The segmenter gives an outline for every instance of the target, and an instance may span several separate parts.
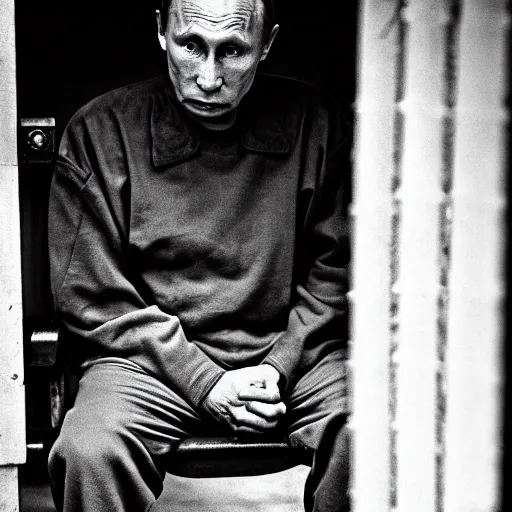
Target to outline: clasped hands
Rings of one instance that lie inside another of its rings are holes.
[[[273,366],[266,364],[229,371],[222,376],[203,401],[203,406],[206,411],[221,423],[226,425],[237,434],[259,434],[267,432],[277,425],[280,417],[286,412],[286,407],[281,400],[278,384],[280,374]]]

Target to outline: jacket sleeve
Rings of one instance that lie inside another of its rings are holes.
[[[193,404],[197,405],[225,372],[193,343],[188,341],[177,317],[166,313],[144,299],[130,266],[126,234],[128,227],[122,197],[126,187],[126,180],[119,176],[110,176],[109,186],[105,186],[105,177],[100,177],[87,165],[79,166],[80,158],[71,158],[79,137],[71,140],[68,132],[64,150],[60,152],[56,165],[50,193],[49,218],[49,247],[52,289],[57,314],[70,332],[73,343],[67,350],[82,350],[92,356],[116,356],[130,359],[167,384],[176,388]]]
[[[294,292],[295,296],[288,320],[287,329],[279,335],[272,349],[263,362],[270,364],[278,370],[284,380],[281,384],[283,388],[289,387],[302,371],[312,367],[327,352],[336,348],[346,348],[348,324],[348,305],[347,301],[349,262],[350,257],[349,244],[348,206],[350,199],[350,141],[345,137],[325,159],[319,174],[301,190],[302,201],[306,203],[301,245],[299,250],[300,266]]]

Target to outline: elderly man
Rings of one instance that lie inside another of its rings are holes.
[[[148,511],[161,492],[166,462],[177,442],[191,435],[229,434],[255,436],[273,432],[287,433],[292,444],[315,449],[314,463],[304,491],[307,511],[348,511],[345,367],[347,266],[348,260],[346,203],[349,144],[346,131],[329,99],[310,86],[292,80],[255,74],[260,61],[265,59],[278,32],[271,0],[163,0],[157,15],[160,44],[167,54],[168,75],[106,93],[79,110],[69,123],[61,143],[51,191],[49,232],[52,285],[56,308],[68,332],[66,349],[82,364],[79,390],[50,455],[49,467],[56,509],[68,511]]]

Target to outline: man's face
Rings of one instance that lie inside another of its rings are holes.
[[[251,87],[259,62],[265,59],[278,29],[274,27],[267,42],[263,40],[263,7],[260,0],[173,0],[169,12],[167,28],[164,35],[159,33],[160,44],[166,51],[170,78],[174,86],[178,101],[195,117],[204,122],[212,122],[229,116],[236,108],[241,100]],[[159,30],[161,20],[158,16]]]

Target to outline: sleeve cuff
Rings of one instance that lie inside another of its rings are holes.
[[[214,364],[212,364],[205,368],[204,367],[197,370],[195,374],[191,379],[190,387],[186,393],[194,406],[199,407],[199,406],[226,371]]]
[[[285,366],[277,359],[271,355],[268,355],[260,364],[268,364],[274,367],[278,371],[280,375],[280,379],[278,383],[279,391],[283,392],[286,390],[288,382],[290,381],[289,374],[290,372],[286,370]]]

